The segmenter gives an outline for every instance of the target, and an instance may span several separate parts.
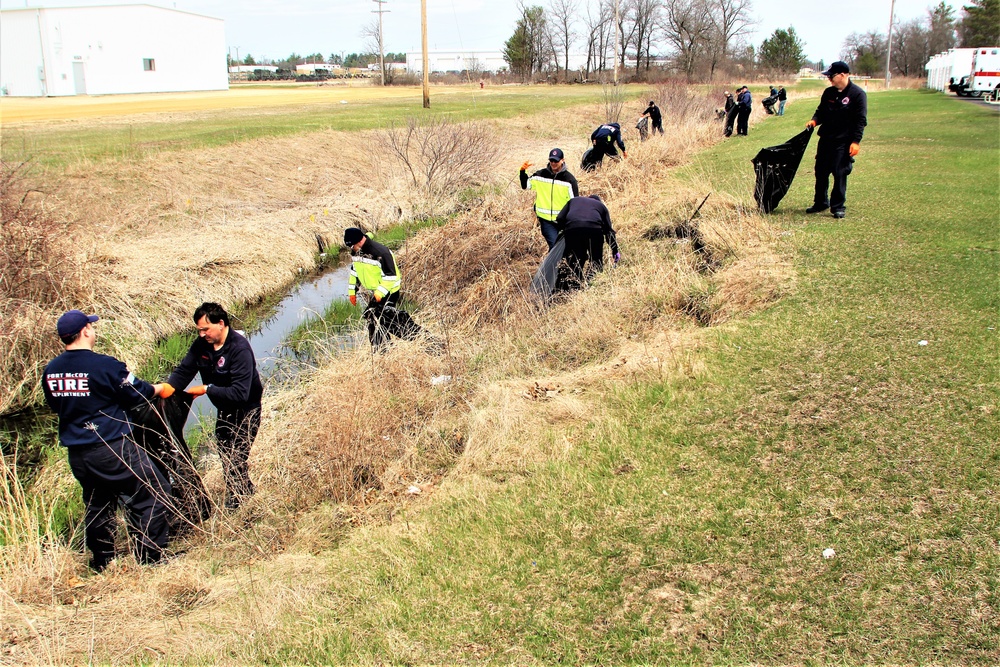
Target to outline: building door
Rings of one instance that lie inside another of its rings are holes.
[[[75,95],[85,95],[87,91],[86,91],[85,68],[84,70],[85,63],[80,61],[73,61],[73,70],[75,90]]]

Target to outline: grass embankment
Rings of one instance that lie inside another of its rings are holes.
[[[652,383],[638,382],[590,400],[611,406],[600,420],[559,421],[527,461],[497,461],[467,478],[458,477],[432,500],[386,527],[358,533],[328,555],[322,575],[328,583],[283,628],[240,644],[245,656],[278,661],[754,662],[759,663],[997,663],[1000,517],[994,471],[998,462],[997,221],[992,205],[998,192],[996,119],[989,111],[923,92],[891,92],[870,98],[870,125],[851,185],[846,220],[801,214],[812,198],[808,159],[775,220],[784,230],[785,247],[799,273],[798,290],[774,307],[745,321],[707,330],[693,370]],[[787,108],[785,116],[704,154],[690,174],[719,183],[748,185],[749,159],[758,147],[790,137],[811,114],[812,104]],[[537,409],[553,417],[553,404],[539,403]],[[827,546],[838,552],[831,560],[820,555]]]

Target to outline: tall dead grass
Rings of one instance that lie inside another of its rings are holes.
[[[587,289],[566,295],[544,310],[529,297],[528,284],[545,251],[527,195],[506,177],[515,171],[498,143],[498,161],[481,200],[442,227],[423,230],[399,254],[404,292],[420,304],[418,320],[447,343],[446,354],[431,355],[422,341],[398,342],[385,354],[373,356],[362,333],[353,349],[325,360],[311,376],[279,391],[269,390],[265,419],[252,454],[251,471],[259,493],[241,513],[210,524],[188,541],[184,562],[140,574],[128,567],[87,581],[83,594],[99,598],[111,586],[117,593],[90,606],[95,627],[109,640],[99,657],[140,656],[137,645],[156,646],[170,657],[208,654],[227,639],[187,629],[151,629],[170,607],[179,619],[209,619],[213,610],[226,609],[212,627],[271,629],[301,596],[281,578],[295,576],[294,555],[332,550],[357,525],[387,522],[442,483],[456,469],[461,476],[498,478],[570,449],[568,430],[597,417],[609,386],[624,379],[699,372],[687,351],[697,344],[698,330],[769,304],[790,287],[791,277],[774,248],[774,233],[744,197],[713,193],[696,218],[691,215],[707,193],[672,179],[671,171],[703,146],[722,139],[717,125],[692,101],[690,113],[665,114],[666,136],[629,144],[629,159],[579,177],[583,194],[599,192],[611,211],[624,258],[621,266],[604,270]],[[104,266],[121,273],[115,278],[118,310],[146,314],[161,307],[142,302],[155,290],[164,311],[174,310],[216,294],[225,302],[249,293],[306,259],[298,245],[314,247],[311,233],[318,228],[337,239],[342,228],[363,219],[371,229],[384,220],[376,210],[403,210],[399,202],[420,202],[420,195],[403,193],[398,161],[360,201],[330,190],[265,214],[224,215],[211,203],[199,204],[198,212],[144,227],[137,219],[115,230],[116,238],[127,238],[155,275],[170,274],[171,280],[137,285],[141,264],[109,252]],[[558,134],[536,118],[498,122],[496,135],[522,130],[521,150],[539,156],[555,145],[583,145],[600,110],[596,104]],[[84,634],[60,635],[57,658],[71,661],[88,659]],[[325,135],[299,143],[287,162],[319,165],[312,152]],[[271,581],[248,581],[253,560],[267,559]],[[136,595],[129,611],[136,619],[123,630],[121,595]],[[37,583],[26,582],[21,596],[38,613]],[[387,164],[396,160],[381,142],[365,143],[365,151],[386,150],[373,158]],[[198,240],[192,248],[176,243],[181,236]],[[216,163],[221,157],[215,152],[195,164]],[[357,165],[373,164],[359,154]],[[173,316],[164,312],[161,327]]]
[[[0,162],[0,320],[4,323],[0,331],[0,376],[5,379],[0,388],[0,414],[31,404],[40,398],[40,379],[45,360],[61,347],[55,333],[53,313],[70,304],[85,304],[88,296],[81,263],[69,241],[66,226],[46,204],[46,195],[31,174],[29,165]]]

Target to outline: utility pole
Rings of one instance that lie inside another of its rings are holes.
[[[620,4],[619,0],[615,0],[615,8],[614,31],[615,36],[614,47],[614,66],[613,81],[615,86],[618,86],[619,70],[619,41],[620,19]]]
[[[379,61],[381,85],[385,86],[385,78],[383,38],[383,14],[389,11],[382,8],[382,4],[386,4],[387,0],[372,0],[377,4],[378,8],[377,10],[372,10],[372,13],[377,13],[379,16],[378,43],[379,47]]]
[[[422,74],[423,108],[430,109],[429,82],[429,61],[428,48],[427,25],[427,0],[421,0],[421,28],[422,50]]]
[[[890,7],[890,18],[888,32],[887,61],[885,75],[885,89],[889,89],[891,73],[892,34],[892,30],[894,19],[894,8],[895,0],[891,0]]]

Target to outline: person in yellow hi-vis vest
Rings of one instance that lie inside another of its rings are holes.
[[[567,170],[563,151],[557,147],[550,151],[548,158],[548,166],[537,171],[529,178],[526,171],[531,166],[531,162],[525,162],[521,167],[519,175],[522,189],[532,189],[535,193],[535,211],[541,228],[541,232],[550,250],[554,244],[559,233],[554,221],[561,210],[571,198],[579,196],[579,188],[576,178]]]
[[[359,228],[353,227],[345,229],[344,243],[351,250],[352,264],[349,274],[348,294],[351,305],[357,306],[357,291],[359,286],[372,294],[361,317],[367,321],[370,341],[375,351],[380,351],[392,336],[412,340],[423,332],[422,328],[414,322],[408,313],[399,307],[401,276],[393,254],[386,246],[375,241]]]

